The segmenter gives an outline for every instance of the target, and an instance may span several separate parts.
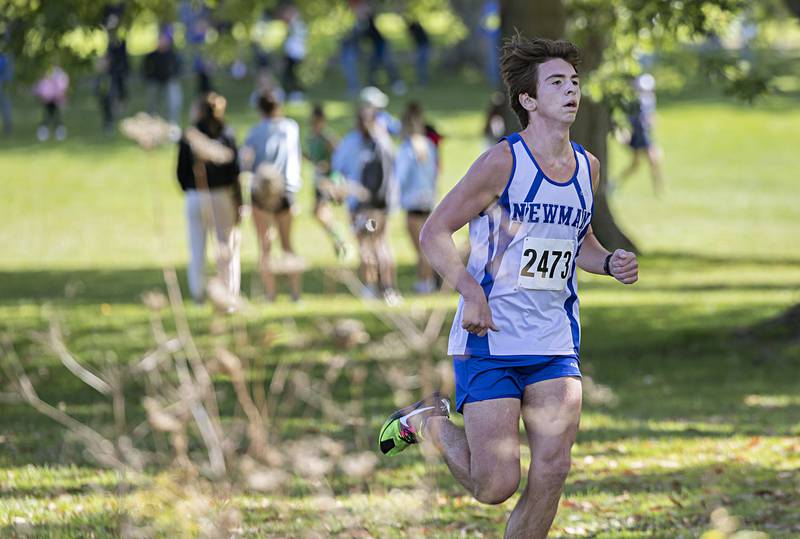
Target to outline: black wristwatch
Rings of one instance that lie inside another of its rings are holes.
[[[610,276],[612,276],[610,269],[610,261],[612,257],[612,254],[608,254],[603,264],[603,269],[604,273]]]

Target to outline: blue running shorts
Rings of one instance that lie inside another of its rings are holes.
[[[465,356],[453,356],[456,390],[456,411],[461,414],[465,403],[504,398],[514,398],[521,399],[526,386],[545,380],[566,377],[581,377],[580,361],[577,355],[505,357],[501,358],[485,356],[469,355]]]

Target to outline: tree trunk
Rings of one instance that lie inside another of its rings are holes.
[[[504,38],[513,35],[516,30],[527,37],[540,37],[552,39],[563,39],[566,32],[566,10],[561,0],[531,0],[522,2],[518,0],[502,0],[500,4],[501,10],[501,32]]]
[[[582,97],[578,115],[570,133],[572,139],[581,144],[597,157],[600,162],[600,183],[594,195],[595,202],[592,220],[592,229],[601,244],[610,250],[619,248],[635,252],[639,251],[630,238],[620,229],[615,220],[606,195],[608,172],[608,135],[611,129],[610,112],[606,104],[593,101],[587,97]],[[583,33],[580,45],[582,57],[582,62],[579,68],[581,74],[595,70],[601,64],[603,52],[607,46],[606,33],[602,31],[600,24]]]
[[[621,248],[635,252],[639,251],[630,239],[617,225],[606,198],[607,172],[607,138],[610,131],[610,114],[607,107],[602,103],[595,103],[584,96],[577,119],[571,130],[571,137],[584,146],[601,161],[601,178],[599,187],[595,195],[595,203],[592,224],[593,231],[604,246],[609,249]],[[512,36],[517,31],[527,37],[544,37],[552,39],[564,39],[566,34],[566,10],[562,0],[533,0],[522,2],[515,0],[501,0],[501,26],[504,39]],[[597,26],[595,31],[586,33],[580,43],[583,60],[580,70],[581,74],[586,74],[599,66],[605,46],[604,35],[601,27]],[[517,118],[508,106],[506,113],[506,126],[519,126]]]
[[[800,18],[800,0],[785,0],[785,4],[787,8],[791,11],[794,16]]]

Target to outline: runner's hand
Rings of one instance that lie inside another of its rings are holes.
[[[485,336],[489,330],[499,331],[493,321],[491,313],[486,297],[481,293],[472,298],[465,298],[462,319],[462,328],[481,337]]]
[[[624,284],[634,284],[638,279],[638,263],[636,254],[618,248],[613,254],[609,262],[609,269],[611,274],[615,279]]]

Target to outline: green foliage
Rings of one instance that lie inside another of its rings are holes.
[[[644,71],[640,59],[653,58],[657,61],[688,46],[701,61],[694,60],[695,71],[684,73],[681,81],[671,80],[671,84],[684,84],[691,78],[701,77],[720,86],[727,94],[749,101],[772,90],[771,80],[780,72],[749,61],[742,61],[742,52],[737,45],[715,44],[714,39],[725,40],[731,29],[738,29],[741,21],[750,20],[763,26],[786,12],[776,1],[755,5],[743,0],[682,1],[618,0],[612,2],[596,0],[575,0],[567,2],[570,25],[568,35],[583,46],[589,59],[587,69],[590,73],[584,90],[592,99],[605,102],[614,110],[620,111],[633,96],[628,80]],[[751,47],[769,47],[762,36],[752,43]],[[603,56],[597,58],[599,50]]]
[[[9,50],[17,59],[17,77],[23,80],[30,80],[43,74],[51,64],[58,63],[73,73],[89,69],[91,62],[89,56],[98,52],[96,47],[86,46],[79,41],[101,30],[106,2],[88,2],[81,0],[60,0],[56,2],[43,0],[13,0],[0,3],[0,33],[5,34]],[[126,3],[122,27],[129,28],[138,17],[150,15],[160,20],[174,20],[177,2],[163,2],[156,0],[132,0]]]
[[[16,77],[23,81],[28,82],[43,74],[51,63],[59,63],[73,74],[89,72],[94,59],[104,52],[107,45],[107,35],[101,25],[105,3],[68,0],[63,2],[7,2],[0,7],[0,34],[8,32],[9,51],[17,58]],[[226,2],[212,1],[207,3],[213,10],[212,20],[223,24],[209,30],[204,52],[223,66],[250,53],[250,45],[255,42],[268,51],[278,51],[286,30],[279,18],[279,1],[231,0]],[[345,1],[301,0],[296,3],[308,27],[308,54],[300,69],[300,77],[307,85],[319,82],[325,75],[328,62],[337,55],[341,37],[353,27],[355,17]],[[179,1],[133,0],[126,3],[120,31],[128,37],[130,53],[142,54],[154,48],[158,23],[177,21]],[[430,21],[429,29],[437,43],[446,46],[463,37],[466,29],[450,10],[447,0],[410,0],[402,6],[404,14]],[[378,23],[391,39],[408,48],[404,19],[395,16],[398,5],[387,2],[379,5]],[[179,48],[184,45],[184,28],[177,23],[175,37]]]

